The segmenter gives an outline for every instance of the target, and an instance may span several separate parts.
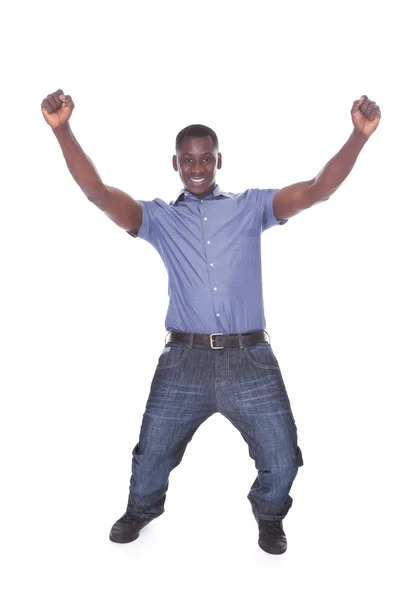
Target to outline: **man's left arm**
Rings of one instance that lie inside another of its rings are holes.
[[[369,100],[366,96],[362,96],[359,100],[355,101],[351,110],[351,115],[354,127],[353,131],[349,139],[341,149],[325,166],[314,179],[290,185],[279,190],[276,194],[273,201],[273,210],[276,220],[283,220],[294,216],[303,210],[327,199],[334,193],[346,178],[352,169],[363,147],[377,127],[381,117],[380,109],[374,101]]]

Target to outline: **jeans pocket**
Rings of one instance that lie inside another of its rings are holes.
[[[158,363],[156,369],[159,370],[171,369],[181,364],[185,358],[187,353],[187,346],[181,343],[177,342],[169,342],[164,348],[161,355],[159,357]]]
[[[265,369],[272,369],[279,370],[278,362],[270,346],[267,342],[260,342],[253,346],[248,346],[244,348],[247,357],[249,361],[257,367]]]

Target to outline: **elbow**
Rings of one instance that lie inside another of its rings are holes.
[[[87,189],[84,192],[88,200],[95,205],[98,206],[104,201],[108,194],[108,190],[104,184],[100,183],[99,184]]]
[[[327,194],[321,197],[316,200],[315,204],[317,203],[321,203],[327,201],[332,195],[332,193],[328,194]]]
[[[308,199],[308,203],[309,207],[311,207],[316,204],[324,202],[328,200],[336,190],[335,189],[331,190],[325,189],[313,182],[309,187]]]
[[[311,207],[318,204],[325,202],[330,198],[332,194],[328,194],[330,195],[321,196],[316,198],[310,205]]]

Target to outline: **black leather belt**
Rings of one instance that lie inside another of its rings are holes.
[[[231,348],[239,348],[254,345],[259,342],[269,342],[269,337],[266,331],[262,330],[257,330],[240,334],[224,334],[220,333],[206,334],[202,334],[173,331],[169,332],[166,338],[166,343],[173,342],[180,342],[186,344],[189,348],[196,347],[216,349]]]

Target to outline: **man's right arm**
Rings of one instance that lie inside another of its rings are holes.
[[[116,188],[105,185],[102,181],[92,162],[84,152],[74,136],[69,124],[69,119],[74,108],[74,104],[70,96],[64,96],[61,89],[46,97],[42,103],[41,108],[45,119],[51,127],[60,145],[69,170],[74,179],[88,199],[107,215],[116,224],[127,231],[137,233],[142,223],[142,207],[131,196]]]

